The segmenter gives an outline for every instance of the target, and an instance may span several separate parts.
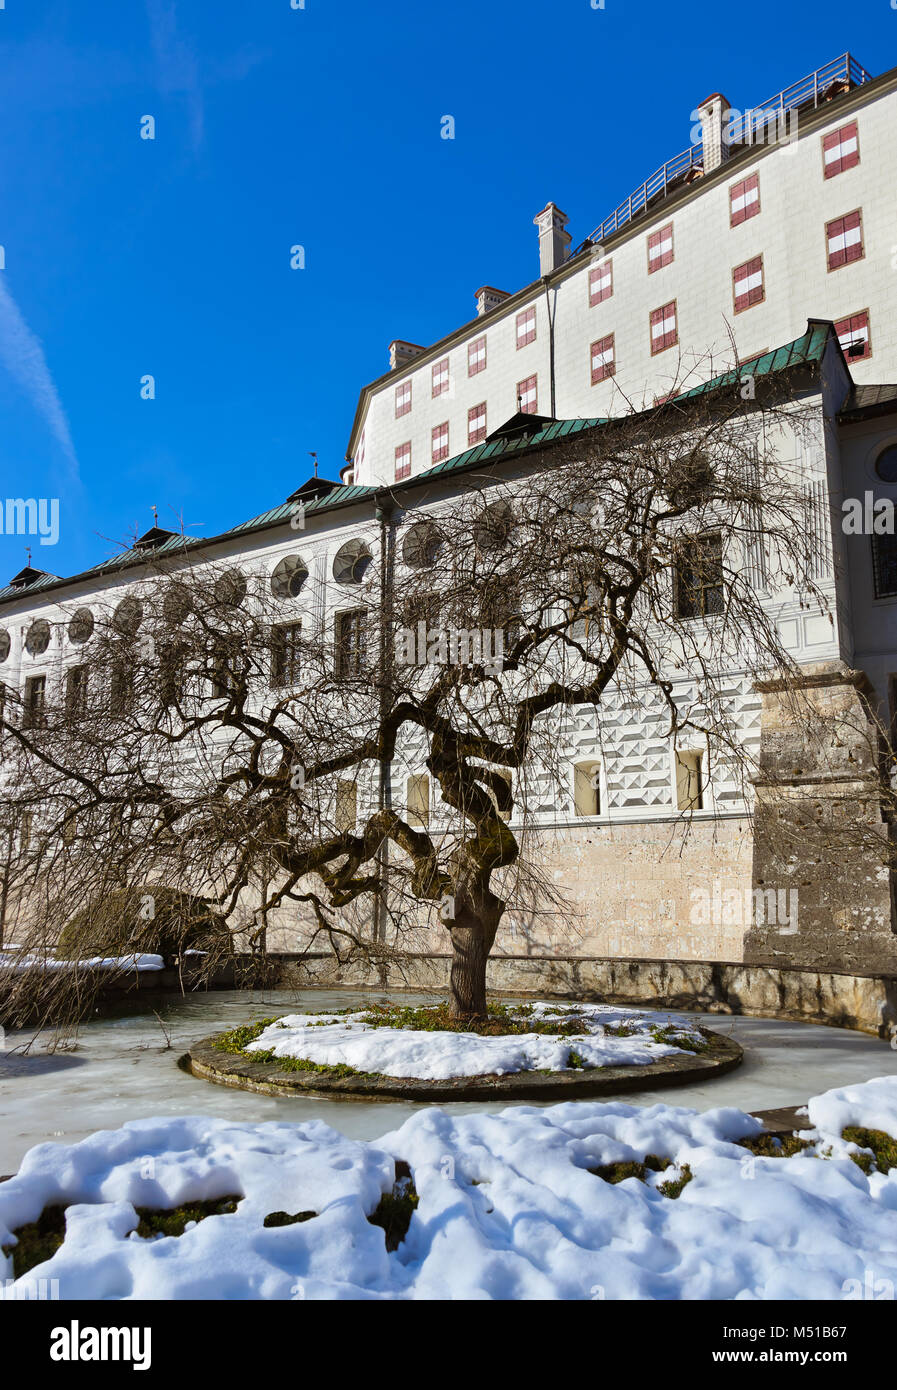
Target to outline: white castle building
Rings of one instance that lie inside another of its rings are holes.
[[[697,106],[689,146],[636,188],[574,251],[565,215],[551,202],[537,215],[539,278],[514,294],[484,286],[476,292],[476,316],[431,347],[392,341],[389,371],[361,391],[340,484],[314,479],[262,515],[209,539],[185,538],[153,527],[131,551],[77,576],[59,577],[29,566],[0,591],[0,680],[32,709],[78,676],[95,611],[117,607],[150,561],[222,563],[262,579],[283,604],[283,633],[313,619],[343,642],[372,590],[385,529],[457,492],[473,471],[507,479],[522,460],[633,409],[651,411],[670,395],[735,372],[763,377],[799,369],[819,430],[799,460],[818,546],[818,580],[831,596],[833,620],[805,609],[796,593],[782,604],[781,634],[823,704],[839,703],[892,724],[897,691],[897,542],[894,535],[844,534],[843,500],[897,497],[897,68],[874,78],[846,54],[751,110],[738,111],[718,92]],[[569,796],[538,807],[548,861],[570,892],[574,910],[563,918],[505,919],[496,949],[507,953],[784,962],[857,970],[897,969],[891,886],[886,867],[793,865],[801,896],[802,929],[786,919],[761,930],[744,915],[716,911],[722,889],[747,902],[774,859],[762,824],[700,747],[673,749],[648,701],[641,708],[611,694],[600,707],[571,714],[568,744]],[[856,750],[850,776],[805,767],[804,786],[823,803],[859,806],[878,819],[875,760]],[[780,719],[775,687],[757,689],[746,673],[732,672],[731,687],[745,738],[759,748]],[[427,821],[438,813],[419,752],[409,743],[390,777],[395,798]],[[272,944],[289,951],[299,944],[301,925],[285,917]],[[681,787],[683,757],[700,781],[699,803]],[[687,805],[693,813],[689,835],[678,845],[677,826]],[[364,576],[354,562],[364,552],[374,561]],[[303,529],[295,529],[297,502],[304,502]],[[695,914],[699,898],[713,910]]]

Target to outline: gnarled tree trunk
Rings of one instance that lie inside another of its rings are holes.
[[[450,979],[452,1017],[458,1019],[481,1019],[486,1017],[486,971],[489,957],[505,905],[487,889],[469,892],[456,899],[454,919],[447,921],[452,944],[453,956]]]

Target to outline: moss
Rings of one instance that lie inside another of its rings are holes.
[[[278,1211],[270,1213],[264,1218],[263,1224],[266,1229],[283,1227],[295,1224],[303,1223],[317,1216],[317,1212],[309,1210],[291,1214],[284,1211]]]
[[[187,1203],[172,1209],[161,1209],[140,1207],[134,1208],[139,1219],[136,1229],[137,1235],[145,1240],[160,1236],[181,1237],[190,1223],[197,1223],[212,1215],[234,1214],[243,1194],[235,1194],[212,1200],[203,1200]]]
[[[419,1203],[419,1196],[415,1188],[409,1164],[402,1160],[395,1160],[395,1181],[391,1191],[382,1195],[374,1212],[366,1218],[370,1223],[383,1229],[385,1234],[387,1252],[395,1251],[406,1237],[413,1214]]]
[[[588,1032],[588,1020],[576,1010],[558,1010],[559,1017],[549,1020],[533,1016],[532,1007],[489,1003],[486,1017],[481,1019],[457,1019],[452,1016],[447,1001],[435,1004],[419,1006],[388,1004],[373,1004],[360,1018],[369,1028],[386,1027],[419,1031],[444,1031],[474,1033],[484,1036],[535,1034],[557,1036],[582,1036]]]
[[[671,1159],[648,1153],[643,1161],[619,1161],[588,1170],[606,1182],[615,1184],[632,1177],[644,1182],[649,1171],[662,1172],[672,1164]]]
[[[45,1208],[35,1222],[27,1223],[13,1231],[17,1243],[12,1246],[1,1246],[4,1256],[12,1255],[14,1279],[21,1278],[37,1266],[52,1258],[64,1241],[66,1206],[54,1205]]]
[[[859,1148],[872,1151],[870,1159],[870,1154],[852,1154],[851,1157],[867,1174],[875,1168],[884,1174],[897,1167],[897,1141],[885,1131],[849,1126],[843,1130],[842,1138],[847,1141],[856,1144]]]
[[[677,1177],[658,1184],[657,1189],[662,1195],[673,1200],[678,1198],[686,1185],[692,1180],[693,1176],[692,1170],[688,1164],[684,1164]]]
[[[736,1142],[756,1156],[776,1158],[788,1158],[800,1153],[811,1146],[810,1142],[799,1138],[795,1133],[783,1136],[775,1136],[765,1132]]]
[[[684,1051],[695,1054],[707,1053],[711,1045],[707,1039],[696,1039],[683,1033],[674,1026],[668,1024],[652,1026],[650,1030],[652,1038],[656,1042],[676,1047]]]

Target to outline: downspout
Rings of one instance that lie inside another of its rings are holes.
[[[380,527],[380,614],[378,659],[379,673],[379,712],[381,732],[391,707],[392,697],[392,662],[393,644],[391,640],[394,597],[394,529],[393,525],[394,503],[387,489],[381,489],[375,495],[375,517]],[[379,884],[376,894],[372,936],[375,942],[385,943],[388,914],[389,868],[389,841],[385,837],[377,852],[379,867]],[[391,762],[381,747],[378,775],[378,811],[392,807]]]
[[[556,309],[556,290],[555,294],[555,309],[553,313],[550,295],[550,280],[549,276],[543,276],[542,281],[545,293],[546,308],[549,328],[549,365],[550,387],[550,414],[553,419],[557,419],[556,408],[555,353],[555,326],[554,322]]]

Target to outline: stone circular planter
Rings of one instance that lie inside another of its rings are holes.
[[[616,1066],[554,1073],[530,1072],[434,1080],[373,1075],[340,1075],[334,1072],[287,1070],[277,1061],[253,1062],[243,1054],[224,1051],[215,1045],[215,1035],[198,1041],[178,1060],[181,1067],[196,1077],[224,1085],[277,1096],[307,1095],[349,1100],[368,1099],[419,1101],[544,1100],[560,1101],[670,1086],[708,1079],[734,1069],[743,1059],[743,1048],[732,1039],[703,1028],[699,1030],[709,1044],[709,1050],[701,1054],[677,1053],[646,1065]]]

